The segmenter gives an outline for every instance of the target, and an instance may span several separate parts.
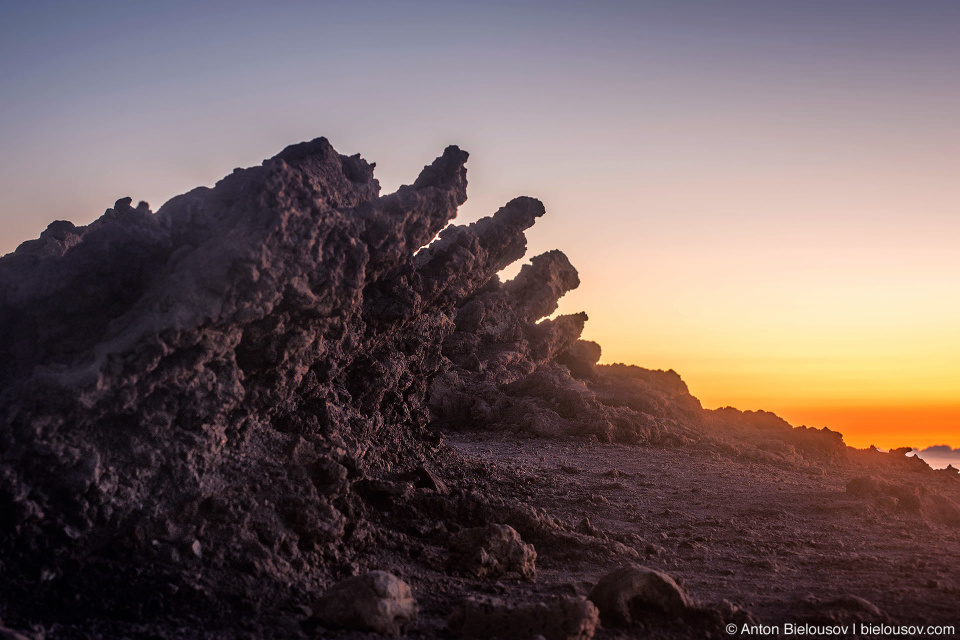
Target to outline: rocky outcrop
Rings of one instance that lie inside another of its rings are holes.
[[[11,574],[26,578],[72,571],[65,558],[124,557],[128,566],[202,565],[202,591],[233,589],[256,600],[266,591],[215,576],[245,574],[258,581],[315,590],[328,581],[331,569],[371,541],[363,513],[391,483],[366,478],[423,465],[439,438],[431,428],[429,385],[463,355],[470,339],[492,383],[501,384],[527,375],[578,339],[585,315],[535,324],[577,280],[576,272],[559,251],[537,257],[513,282],[501,285],[495,274],[525,253],[524,233],[545,210],[538,200],[517,197],[491,216],[467,226],[447,226],[466,197],[466,153],[451,146],[411,184],[382,197],[371,165],[358,156],[341,156],[323,138],[289,147],[259,167],[236,171],[212,188],[198,188],[165,204],[156,214],[125,198],[86,228],[59,221],[0,261],[0,373],[2,409],[0,496],[0,537]]]

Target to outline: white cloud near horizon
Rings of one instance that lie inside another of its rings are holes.
[[[910,453],[919,457],[925,461],[933,468],[944,468],[951,464],[956,467],[960,468],[960,448],[955,449],[947,445],[937,445],[921,449],[915,449]]]

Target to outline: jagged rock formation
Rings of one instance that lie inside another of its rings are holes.
[[[544,210],[538,200],[516,198],[491,217],[467,227],[450,227],[427,249],[416,253],[444,228],[466,197],[465,152],[451,146],[410,185],[382,198],[371,166],[358,156],[339,156],[324,138],[288,148],[259,167],[234,172],[211,189],[200,188],[171,200],[155,214],[125,199],[87,228],[59,222],[0,262],[0,374],[3,414],[0,448],[4,461],[0,492],[4,546],[25,572],[59,571],[54,559],[63,547],[92,554],[121,540],[134,556],[187,557],[206,566],[234,567],[296,583],[347,542],[360,543],[365,535],[346,481],[363,475],[366,468],[390,469],[400,459],[420,460],[430,443],[425,389],[446,366],[441,344],[455,332],[458,304],[484,286],[496,296],[495,273],[524,254],[524,232]],[[553,327],[532,328],[540,350],[570,342],[583,324],[560,319]],[[531,300],[523,320],[531,325],[549,305],[531,277],[504,290]]]
[[[203,569],[206,582],[196,589],[239,589],[241,597],[251,597],[249,586],[216,581],[215,575],[241,572],[256,580],[316,589],[334,567],[370,541],[364,505],[401,496],[404,489],[364,478],[426,460],[439,438],[429,427],[457,403],[449,396],[480,390],[511,398],[499,388],[522,382],[576,342],[587,316],[581,314],[537,322],[556,309],[558,297],[578,284],[577,273],[560,251],[538,256],[512,281],[501,285],[495,273],[524,255],[526,230],[545,212],[539,201],[521,196],[475,224],[445,228],[466,196],[465,152],[451,146],[411,184],[381,198],[371,163],[337,154],[323,138],[289,147],[259,167],[236,171],[211,189],[199,188],[169,201],[155,214],[125,198],[86,228],[59,221],[0,261],[0,376],[2,388],[0,535],[10,571],[28,581],[42,575],[64,576],[100,558],[123,555],[132,568],[186,563]],[[577,385],[552,369],[549,384]]]

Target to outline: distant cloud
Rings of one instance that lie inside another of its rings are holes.
[[[950,464],[960,469],[960,448],[955,449],[946,445],[936,445],[921,450],[915,449],[908,455],[916,455],[921,458],[934,468],[944,468]]]

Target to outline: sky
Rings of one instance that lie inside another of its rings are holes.
[[[88,224],[121,196],[148,201],[153,207],[198,185],[211,185],[237,167],[254,165],[292,143],[325,135],[338,151],[371,159],[386,193],[411,180],[450,143],[470,151],[468,197],[457,221],[473,222],[519,194],[541,198],[549,212],[529,233],[529,256],[559,247],[579,270],[582,287],[563,298],[560,313],[588,311],[585,338],[602,344],[603,361],[677,370],[704,406],[771,410],[793,423],[839,430],[854,447],[960,447],[960,40],[960,2],[870,0],[575,2],[162,2],[63,2],[0,0],[0,254],[37,235],[55,218]]]

